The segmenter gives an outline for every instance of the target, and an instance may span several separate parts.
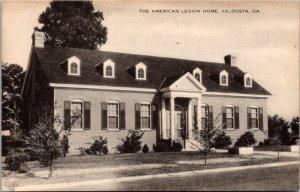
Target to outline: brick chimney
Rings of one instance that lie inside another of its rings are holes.
[[[32,36],[32,44],[34,47],[38,47],[43,48],[44,46],[45,37],[44,32],[39,31],[35,30]]]
[[[231,55],[227,55],[224,57],[225,65],[234,66],[236,66],[236,56],[232,54]]]

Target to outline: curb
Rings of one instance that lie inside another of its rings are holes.
[[[258,165],[252,165],[235,167],[225,168],[211,169],[191,171],[172,173],[165,173],[153,175],[132,176],[126,177],[115,178],[103,179],[91,180],[78,182],[60,183],[50,184],[36,185],[20,186],[16,186],[13,191],[37,191],[50,190],[48,189],[55,190],[62,190],[75,187],[83,186],[88,185],[86,186],[97,185],[102,185],[111,183],[112,184],[117,182],[121,182],[136,181],[155,178],[165,178],[172,177],[189,176],[206,174],[213,173],[219,173],[223,172],[236,171],[250,169],[262,168],[271,167],[275,167],[291,165],[298,165],[300,161],[291,161],[287,162],[283,162],[273,163]]]

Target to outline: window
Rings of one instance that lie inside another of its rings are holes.
[[[221,83],[222,84],[227,84],[227,79],[225,75],[224,76],[223,74],[221,80],[222,78]]]
[[[107,66],[105,70],[105,76],[108,77],[112,77],[112,67],[111,66]]]
[[[110,59],[108,60],[103,63],[103,77],[110,78],[114,78],[115,76],[115,63],[111,60]]]
[[[139,70],[138,68],[138,78],[140,79],[144,79],[144,71],[141,67]]]
[[[72,129],[83,129],[83,103],[84,105],[83,101],[78,100],[74,100],[72,101],[71,102],[71,125]]]
[[[136,75],[135,75],[137,80],[146,80],[147,71],[147,67],[144,63],[140,62],[142,63],[138,63],[135,67],[135,71]]]
[[[150,123],[151,117],[151,105],[149,104],[141,104],[141,129],[150,129],[151,127]]]
[[[227,86],[228,84],[228,74],[224,69],[221,73],[220,71],[220,85],[224,85]]]
[[[226,127],[230,129],[230,128],[234,128],[234,107],[232,106],[226,106]]]
[[[201,78],[199,73],[197,73],[196,72],[195,77],[199,82],[201,82]]]
[[[198,82],[202,83],[202,77],[201,79],[202,74],[202,70],[201,69],[197,67],[197,69],[196,67],[193,71],[193,75],[196,79]]]
[[[251,117],[251,128],[258,128],[258,116],[259,118],[258,112],[258,108],[256,107],[251,107],[250,111],[251,109],[250,119]]]
[[[108,121],[108,129],[118,129],[119,127],[119,103],[117,102],[108,102],[107,114],[109,115],[107,115]]]
[[[74,56],[72,57],[67,60],[68,70],[68,75],[72,75],[79,76],[80,74],[80,60],[76,57]],[[61,63],[64,65],[67,63],[65,62]]]
[[[208,105],[202,105],[201,108],[201,127],[203,128],[207,128],[208,126],[208,122],[209,110],[208,112],[209,108]]]
[[[72,64],[71,62],[70,70],[70,74],[78,74],[78,67],[77,63],[73,62]]]
[[[251,80],[248,76],[246,79],[246,85],[249,86],[251,85],[251,81],[250,83]]]
[[[252,87],[252,79],[249,73],[246,73],[244,76],[244,86],[247,87]]]

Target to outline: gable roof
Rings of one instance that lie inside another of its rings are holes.
[[[190,71],[198,67],[202,70],[202,85],[210,92],[242,93],[247,94],[270,95],[270,93],[253,80],[253,84],[252,88],[245,88],[244,85],[243,78],[244,72],[237,67],[229,66],[222,63],[217,63],[198,61],[180,59],[131,54],[74,48],[65,48],[49,46],[45,46],[44,48],[33,47],[33,51],[36,55],[39,62],[50,84],[51,83],[76,84],[91,85],[99,85],[125,87],[147,88],[158,89],[162,84],[165,87],[172,84],[188,71]],[[75,56],[81,60],[81,75],[76,77],[67,75],[67,72],[60,67],[60,63],[73,56]],[[111,59],[115,64],[115,78],[104,78],[102,74],[95,66]],[[136,80],[135,75],[132,73],[134,66],[142,61],[147,67],[147,80]],[[229,86],[219,86],[219,71],[226,70],[229,74]]]

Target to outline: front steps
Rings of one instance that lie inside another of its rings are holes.
[[[185,141],[185,148],[181,151],[199,151],[200,149],[200,143],[196,140],[192,139],[188,139],[186,140]]]

